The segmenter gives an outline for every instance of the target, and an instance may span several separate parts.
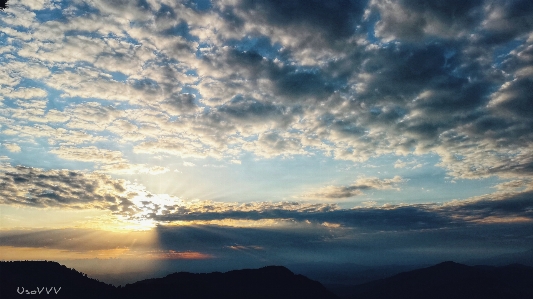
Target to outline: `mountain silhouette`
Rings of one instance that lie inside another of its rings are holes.
[[[183,272],[171,274],[163,278],[145,280],[126,285],[123,289],[123,293],[128,298],[232,298],[239,299],[251,298],[260,299],[275,298],[279,299],[290,298],[308,298],[325,299],[338,297],[329,291],[318,282],[309,279],[302,275],[296,275],[286,268],[279,266],[270,266],[258,269],[235,270],[224,273],[217,272],[206,274],[195,274]]]
[[[301,275],[296,275],[286,268],[279,266],[270,266],[258,269],[236,270],[224,273],[195,274],[186,272],[174,273],[162,278],[156,278],[144,280],[118,288],[90,278],[84,274],[54,262],[20,261],[22,262],[0,262],[0,298],[20,298],[21,292],[31,294],[38,294],[53,298],[122,298],[126,299],[145,298],[162,299],[171,298],[175,299],[184,298],[196,299],[209,298],[253,298],[260,299],[264,298],[291,299],[335,299],[339,298],[319,283]]]
[[[401,273],[394,276],[354,287],[351,296],[345,297],[361,299],[385,299],[389,298],[402,299],[424,299],[428,298],[441,299],[447,298],[461,299],[465,298],[472,299],[480,298],[487,299],[520,299],[533,298],[533,268],[521,265],[512,265],[500,267],[486,266],[468,266],[452,262],[444,262],[430,267]]]
[[[0,262],[0,298],[24,298],[24,294],[32,294],[32,291],[39,295],[54,298],[78,298],[82,299],[97,298],[111,298],[116,295],[117,289],[113,286],[88,277],[84,274],[55,262],[47,261],[15,261],[11,262]]]
[[[271,266],[255,269],[236,270],[223,273],[219,272],[196,274],[185,272],[173,273],[161,278],[146,279],[118,288],[88,277],[84,274],[55,262],[37,261],[21,261],[17,262],[0,262],[0,299],[19,298],[25,294],[38,294],[53,298],[104,298],[122,299],[151,298],[155,299],[178,298],[200,299],[205,298],[257,298],[296,299],[301,298],[320,299],[339,298],[318,282],[301,275],[296,275],[285,267]],[[489,266],[469,266],[452,262],[444,262],[434,266],[401,273],[390,277],[351,287],[343,290],[342,298],[365,299],[442,298],[467,299],[520,299],[533,298],[533,267],[515,264],[501,267]]]

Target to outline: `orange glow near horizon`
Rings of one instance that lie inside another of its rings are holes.
[[[0,260],[8,261],[9,260],[13,261],[18,260],[64,260],[87,259],[92,259],[97,258],[102,259],[119,258],[117,257],[125,258],[130,250],[127,248],[122,248],[98,250],[78,251],[40,247],[37,248],[33,247],[0,246]]]
[[[138,251],[132,250],[128,248],[120,248],[99,250],[73,251],[61,249],[25,247],[4,246],[0,246],[0,260],[5,261],[30,260],[69,260],[92,259],[132,259],[155,260],[175,260],[179,259],[188,260],[214,259],[213,255],[192,251],[186,251],[180,252],[172,250]]]

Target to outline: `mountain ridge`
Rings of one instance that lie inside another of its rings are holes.
[[[341,297],[345,298],[378,299],[396,298],[394,299],[451,298],[459,299],[466,298],[503,299],[524,299],[533,297],[533,287],[531,283],[533,279],[533,268],[521,265],[511,265],[498,267],[492,266],[469,266],[450,261],[428,267],[401,273],[390,277],[367,283],[355,287]]]
[[[306,298],[327,299],[331,298],[364,299],[410,298],[415,299],[430,298],[479,299],[520,299],[533,298],[533,267],[517,264],[502,266],[479,265],[474,266],[448,261],[431,266],[403,272],[389,277],[345,288],[327,288],[317,281],[312,280],[303,275],[294,273],[284,266],[268,266],[256,269],[246,269],[207,273],[174,272],[163,277],[145,279],[118,287],[90,278],[85,274],[55,262],[45,261],[21,261],[17,262],[0,262],[0,298],[20,298],[21,287],[33,294],[49,292],[55,298],[112,298],[121,299],[152,298],[156,299],[179,298],[244,298],[272,298],[289,299]]]
[[[123,286],[115,287],[88,277],[84,274],[55,262],[41,261],[27,261],[23,262],[0,262],[0,298],[20,298],[20,288],[37,292],[46,288],[61,288],[53,296],[57,298],[126,298],[130,299],[139,298],[153,298],[157,299],[176,298],[237,298],[272,298],[287,299],[291,298],[328,299],[338,299],[338,296],[328,290],[321,284],[302,275],[295,274],[283,266],[269,266],[257,269],[250,269],[234,270],[223,273],[219,272],[207,273],[176,272],[161,278],[152,278],[143,280]]]

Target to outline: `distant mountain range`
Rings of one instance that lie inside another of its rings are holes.
[[[0,262],[0,298],[25,298],[26,294],[30,295],[34,294],[51,298],[78,298],[82,299],[95,298],[110,298],[115,295],[117,289],[113,286],[88,277],[84,274],[55,262],[45,261],[15,261],[13,262]]]
[[[272,298],[287,299],[339,299],[336,295],[328,290],[318,282],[309,279],[302,275],[296,275],[286,268],[279,266],[271,266],[258,269],[235,270],[224,273],[195,274],[184,272],[170,274],[165,277],[144,280],[118,288],[87,277],[83,274],[54,262],[48,262],[27,261],[25,262],[0,262],[0,298],[21,298],[26,294],[44,295],[48,298],[118,298],[131,299],[140,298],[163,299],[170,298],[174,299],[185,298],[189,299],[220,298],[247,299],[251,298],[262,299]]]
[[[533,299],[533,267],[515,264],[501,267],[489,266],[469,266],[452,262],[444,262],[434,266],[401,273],[391,277],[355,286],[333,289],[341,298],[366,299],[425,299],[429,298],[434,299],[483,299]]]
[[[352,263],[339,263],[317,262],[307,263],[289,264],[285,266],[295,273],[301,274],[312,279],[320,282],[327,287],[330,285],[356,285],[392,276],[399,273],[429,266],[431,265],[387,265],[371,266]]]
[[[405,272],[386,278],[354,286],[333,286],[328,290],[318,282],[296,274],[282,266],[270,266],[257,269],[236,270],[223,273],[196,274],[184,272],[174,273],[161,278],[146,279],[120,287],[115,287],[88,277],[84,274],[54,262],[30,261],[19,262],[0,262],[0,298],[25,298],[20,295],[44,295],[48,298],[105,298],[122,299],[151,298],[155,299],[180,298],[198,299],[203,298],[266,298],[295,299],[299,298],[324,299],[344,298],[349,299],[405,299],[438,298],[471,299],[533,299],[533,267],[515,264],[506,266],[469,266],[452,262],[445,262],[429,267]]]

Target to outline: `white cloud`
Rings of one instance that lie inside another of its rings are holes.
[[[0,92],[3,92],[4,96],[7,96],[14,99],[22,99],[41,98],[46,97],[48,93],[44,90],[39,88],[18,88],[20,89],[13,90],[8,93],[1,91]]]
[[[86,147],[70,147],[62,146],[55,149],[50,150],[50,153],[56,154],[60,158],[68,160],[72,160],[86,162],[102,163],[107,164],[125,162],[121,152],[103,149],[100,149],[94,146]]]
[[[21,147],[18,145],[14,143],[6,143],[5,142],[4,147],[11,152],[16,153],[21,151]]]
[[[44,8],[45,6],[49,4],[49,0],[23,0],[25,1],[17,0],[11,0],[9,4],[11,6],[9,7],[14,6],[23,5],[28,7],[29,9],[34,10],[40,10]]]
[[[170,171],[168,168],[160,166],[151,166],[144,164],[139,164],[117,163],[111,164],[106,164],[99,167],[98,170],[99,171],[107,173],[120,174],[147,174],[156,175],[166,173]]]

